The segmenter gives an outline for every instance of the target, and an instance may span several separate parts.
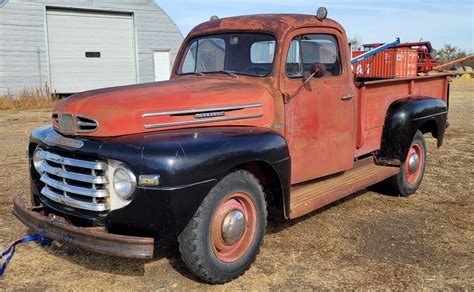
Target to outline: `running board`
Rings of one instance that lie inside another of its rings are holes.
[[[353,168],[340,174],[323,179],[319,179],[302,185],[295,186],[291,188],[290,203],[290,218],[293,219],[304,215],[331,203],[386,179],[399,173],[400,167],[393,167],[379,166],[374,163],[373,156],[362,160],[356,161]]]

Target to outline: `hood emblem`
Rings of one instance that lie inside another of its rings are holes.
[[[225,116],[225,111],[218,111],[220,112],[215,112],[199,113],[195,114],[194,117],[196,119],[201,119],[205,118],[218,117]]]

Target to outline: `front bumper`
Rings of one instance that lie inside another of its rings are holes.
[[[24,224],[34,231],[39,233],[49,239],[57,240],[62,243],[71,244],[78,246],[82,248],[107,255],[138,259],[149,259],[153,257],[154,243],[154,239],[145,237],[136,237],[113,234],[101,231],[96,228],[85,228],[77,227],[68,223],[63,218],[55,216],[46,216],[41,208],[30,208],[26,207],[22,199],[16,196],[14,200],[13,214]]]

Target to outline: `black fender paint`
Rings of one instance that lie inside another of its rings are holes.
[[[156,187],[138,187],[130,204],[126,207],[103,214],[79,210],[56,204],[39,195],[42,185],[35,170],[30,166],[32,182],[31,188],[33,196],[32,201],[46,205],[54,212],[66,215],[75,223],[95,226],[105,225],[111,232],[130,235],[152,236],[156,238],[174,239],[188,223],[207,194],[221,179],[236,167],[247,162],[263,162],[272,167],[279,176],[285,205],[289,197],[290,183],[290,160],[287,145],[284,137],[270,129],[250,127],[210,127],[146,133],[112,138],[96,139],[82,139],[85,145],[78,150],[65,146],[55,145],[52,150],[59,152],[63,151],[78,158],[86,157],[117,160],[123,162],[133,170],[136,176],[156,174],[160,175],[160,185]],[[44,143],[46,136],[54,130],[48,128],[34,131],[31,138],[30,158],[37,144],[47,149],[52,148]]]
[[[432,133],[438,142],[438,148],[442,145],[447,122],[448,109],[446,103],[439,99],[427,97],[420,98],[412,98],[395,101],[390,107],[387,114],[384,126],[381,144],[381,148],[376,154],[377,161],[382,164],[394,165],[398,165],[405,160],[410,146],[414,136],[421,127],[432,120],[436,125],[436,129],[432,129]]]

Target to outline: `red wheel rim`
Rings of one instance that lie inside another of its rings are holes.
[[[410,184],[415,184],[420,178],[422,174],[422,169],[424,161],[423,151],[422,150],[422,146],[417,143],[415,143],[410,147],[405,163],[405,173],[407,181]],[[413,160],[417,160],[416,167],[411,166],[413,167],[412,168],[410,172],[410,161],[415,161]]]
[[[210,239],[212,248],[215,255],[220,261],[227,263],[233,263],[240,259],[249,249],[255,236],[257,221],[257,214],[255,206],[251,197],[244,193],[233,193],[225,198],[218,207],[212,219]],[[245,219],[245,227],[240,238],[237,242],[229,244],[224,238],[223,229],[225,218],[232,212],[242,214]]]

